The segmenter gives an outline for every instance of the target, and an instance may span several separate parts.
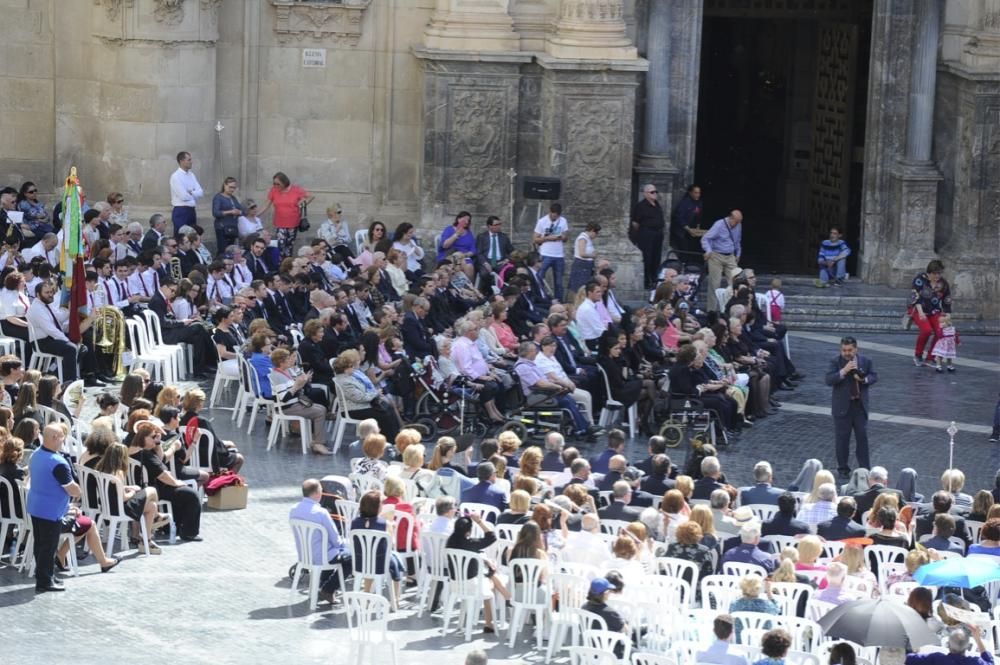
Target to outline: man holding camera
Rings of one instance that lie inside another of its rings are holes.
[[[858,354],[857,340],[849,336],[841,339],[839,355],[831,360],[825,379],[827,385],[832,386],[832,413],[834,425],[838,471],[842,479],[850,478],[849,458],[851,433],[854,432],[856,443],[856,459],[860,468],[870,468],[867,428],[869,409],[869,387],[877,382],[878,376],[874,369],[871,359]]]

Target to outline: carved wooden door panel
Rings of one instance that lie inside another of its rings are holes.
[[[821,23],[818,30],[816,76],[812,120],[813,137],[810,161],[810,179],[809,212],[805,230],[804,261],[806,265],[815,266],[816,247],[821,238],[825,238],[831,226],[841,226],[842,232],[847,219],[852,143],[852,131],[858,40],[858,26],[838,23]]]

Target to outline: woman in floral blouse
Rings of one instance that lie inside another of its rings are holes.
[[[917,275],[913,280],[908,313],[919,331],[915,346],[914,363],[918,367],[924,365],[924,350],[930,340],[930,348],[933,348],[934,342],[941,334],[939,320],[941,313],[951,313],[952,302],[949,283],[943,278],[944,264],[938,260],[931,260],[928,265],[926,271]]]
[[[677,527],[675,534],[676,540],[667,547],[665,556],[690,561],[699,566],[699,574],[698,579],[702,579],[713,573],[712,556],[710,548],[700,542],[703,536],[703,532],[700,526],[694,521],[689,520]],[[694,584],[696,580],[689,580]]]

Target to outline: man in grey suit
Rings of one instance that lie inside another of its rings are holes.
[[[849,454],[851,433],[854,433],[856,444],[856,457],[859,467],[870,468],[867,428],[869,409],[869,387],[878,381],[871,359],[858,354],[857,339],[848,336],[841,339],[840,354],[831,361],[825,377],[826,384],[832,387],[832,413],[834,425],[838,471],[842,479],[850,478]]]

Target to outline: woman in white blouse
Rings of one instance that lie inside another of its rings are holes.
[[[327,219],[321,223],[317,233],[318,237],[323,239],[333,251],[343,255],[353,257],[354,255],[350,248],[352,240],[347,222],[341,218],[342,210],[338,203],[326,208]]]
[[[22,340],[27,353],[30,354],[30,349],[26,313],[30,303],[27,295],[24,277],[21,273],[15,271],[8,274],[4,281],[3,288],[0,292],[0,328],[5,336]]]
[[[176,295],[171,305],[174,317],[177,321],[182,321],[190,319],[200,319],[201,315],[196,305],[194,304],[201,292],[201,286],[185,278],[179,282]]]
[[[241,242],[248,236],[255,233],[260,233],[263,229],[263,225],[260,219],[257,215],[258,211],[258,206],[253,199],[247,199],[244,201],[246,208],[246,214],[239,217],[237,222],[238,226],[238,235]]]
[[[592,278],[596,253],[593,241],[602,229],[599,224],[591,222],[587,225],[586,230],[579,235],[574,244],[574,258],[571,268],[568,287],[571,293],[576,291]]]
[[[409,291],[409,282],[406,277],[407,263],[407,257],[403,252],[394,248],[389,251],[386,260],[385,271],[389,276],[392,286],[399,296],[402,297]]]
[[[407,266],[406,270],[410,273],[411,279],[417,278],[423,273],[421,260],[424,258],[424,251],[417,243],[415,239],[415,229],[413,225],[407,222],[403,222],[395,229],[393,248],[405,254],[407,258]]]

